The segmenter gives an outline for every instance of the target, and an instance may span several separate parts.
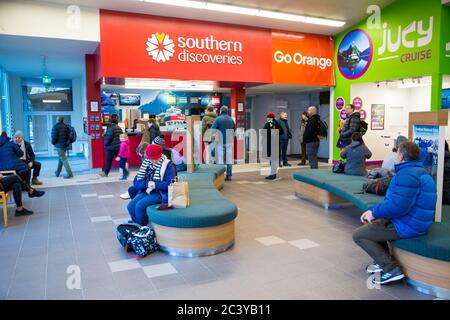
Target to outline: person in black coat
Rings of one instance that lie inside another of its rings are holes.
[[[41,163],[35,160],[35,155],[32,147],[30,143],[24,140],[23,132],[19,130],[15,132],[14,139],[15,143],[17,144],[24,154],[21,158],[26,164],[29,169],[33,171],[31,183],[33,185],[42,185],[42,182],[38,180],[41,168]],[[26,183],[30,184],[29,177]],[[31,171],[30,174],[31,177]]]
[[[111,124],[109,125],[104,138],[104,143],[106,154],[106,160],[104,170],[99,175],[103,177],[107,177],[110,171],[112,166],[112,162],[118,155],[120,148],[121,141],[120,140],[120,136],[123,132],[121,128],[118,125],[119,119],[117,114],[113,114],[111,117]]]
[[[305,131],[303,137],[303,142],[306,146],[306,152],[310,165],[311,169],[318,169],[318,161],[317,157],[318,151],[320,144],[320,139],[318,138],[319,128],[320,115],[317,114],[317,108],[314,106],[310,106],[307,111],[309,119],[308,120],[305,127]]]
[[[7,135],[4,131],[0,137],[0,171],[4,171],[13,170],[23,179],[27,179],[30,171],[26,164],[19,158],[25,154]]]
[[[352,142],[351,137],[353,133],[358,132],[360,131],[361,125],[360,113],[355,111],[355,107],[353,104],[349,104],[345,107],[345,111],[348,117],[344,124],[344,125],[340,131],[340,136],[339,138],[343,146],[345,147],[351,144]]]
[[[63,178],[72,178],[73,174],[66,154],[67,150],[70,145],[70,128],[64,122],[64,116],[58,116],[57,123],[53,126],[51,134],[52,139],[52,143],[57,150],[58,155],[59,159],[57,169],[54,176],[59,177],[63,166],[68,174]]]
[[[263,155],[270,159],[270,175],[265,178],[271,180],[275,180],[279,164],[279,147],[279,136],[281,129],[280,125],[275,119],[275,113],[270,111],[267,115],[267,121],[265,125],[264,125],[262,138],[263,142],[264,153]],[[276,143],[272,143],[273,140]]]

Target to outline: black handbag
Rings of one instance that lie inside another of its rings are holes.
[[[332,170],[333,173],[344,173],[345,171],[345,165],[346,163],[342,161],[338,161],[337,163],[333,165]]]

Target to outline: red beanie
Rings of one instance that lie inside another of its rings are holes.
[[[275,117],[275,113],[273,112],[268,112],[267,117],[267,118],[271,118],[274,119]]]
[[[145,152],[148,159],[153,160],[157,160],[162,157],[162,152],[163,150],[161,146],[156,144],[150,144],[147,148]]]

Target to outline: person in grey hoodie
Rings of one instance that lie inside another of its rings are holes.
[[[351,135],[351,143],[342,151],[340,155],[342,159],[347,159],[345,167],[344,173],[348,175],[364,176],[367,174],[366,167],[366,160],[372,157],[372,153],[365,144],[360,133],[356,132]]]

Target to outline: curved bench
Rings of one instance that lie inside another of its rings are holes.
[[[392,241],[390,247],[394,256],[400,264],[407,278],[408,283],[418,290],[441,298],[450,299],[450,206],[443,206],[443,223],[434,223],[426,235],[414,238]],[[370,206],[382,201],[385,197],[361,193],[362,187],[367,178],[333,173],[329,170],[323,169],[304,169],[293,173],[295,192],[297,196],[318,202],[328,208],[346,203],[353,204],[363,211],[367,210]]]
[[[160,249],[172,255],[190,257],[211,255],[226,251],[234,244],[234,220],[237,216],[237,207],[217,190],[223,187],[225,170],[223,166],[215,165],[201,165],[194,173],[184,173],[189,184],[190,204],[189,208],[180,208],[164,211],[157,210],[157,206],[149,206],[146,210],[152,225],[157,235],[157,239]]]

